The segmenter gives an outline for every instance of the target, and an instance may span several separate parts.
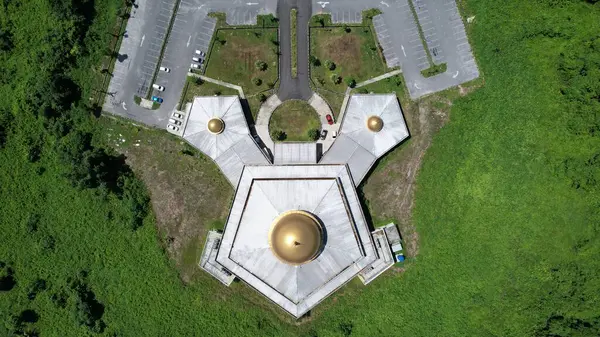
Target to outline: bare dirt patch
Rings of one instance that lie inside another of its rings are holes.
[[[357,57],[360,53],[361,40],[359,36],[347,34],[346,35],[326,37],[323,44],[325,47],[325,56],[329,59],[333,60],[335,63],[344,65],[345,69],[351,72],[360,72],[362,63],[360,57]]]
[[[103,123],[107,129],[107,136],[109,144],[128,157],[127,161],[136,173],[145,183],[151,195],[151,202],[160,236],[160,240],[169,256],[173,259],[183,281],[190,282],[200,270],[197,266],[204,239],[208,230],[213,227],[221,227],[225,221],[233,194],[233,189],[223,176],[215,164],[208,158],[199,154],[188,145],[163,131],[146,129],[113,119],[105,118]]]

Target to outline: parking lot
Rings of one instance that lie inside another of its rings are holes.
[[[108,112],[134,120],[150,126],[165,127],[179,101],[196,48],[207,53],[215,26],[216,20],[207,16],[208,12],[222,11],[228,13],[227,20],[229,24],[256,24],[256,15],[275,13],[277,0],[254,0],[250,2],[219,0],[182,0],[176,14],[170,34],[166,34],[173,13],[175,0],[137,0],[126,28],[126,32],[120,47],[103,109]],[[151,89],[153,94],[162,98],[163,102],[158,110],[147,110],[134,103],[134,95],[145,97]],[[168,67],[170,72],[159,71],[154,82],[166,88],[163,92],[152,89],[152,78],[155,71],[159,66]],[[167,43],[162,60],[158,63],[163,43]],[[169,35],[168,41],[164,40]]]
[[[144,59],[138,75],[138,80],[136,94],[141,97],[145,97],[152,84],[152,80],[159,58],[174,9],[174,0],[162,0],[158,2],[158,12],[154,20],[151,34],[145,34],[142,38],[141,45],[147,42],[148,46],[144,54]]]
[[[165,87],[165,91],[160,93],[164,100],[163,105],[173,108],[178,104],[182,91],[185,85],[187,74],[191,67],[191,63],[198,64],[192,61],[192,57],[199,57],[203,59],[209,51],[210,44],[217,20],[207,16],[208,12],[203,6],[200,10],[194,0],[182,0],[174,21],[160,66],[169,68],[170,72],[160,71],[157,77],[155,83]],[[196,49],[201,51],[205,56],[195,54]]]
[[[229,25],[255,25],[257,22],[257,15],[276,14],[278,0],[254,0],[250,1],[234,0],[213,0],[208,3],[209,11],[216,12],[222,12],[226,13],[226,20]]]
[[[436,26],[435,26],[429,11],[426,4],[423,0],[413,0],[414,7],[417,14],[418,20],[421,26],[426,43],[433,60],[435,64],[440,64],[445,62],[444,54],[440,44],[441,42],[437,32]]]
[[[333,23],[353,23],[360,22],[362,10],[378,7],[384,14],[375,17],[373,23],[388,67],[401,66],[411,98],[415,99],[427,94],[445,89],[471,80],[479,76],[464,29],[463,23],[454,0],[412,0],[417,17],[413,15],[408,0],[313,0],[313,14],[330,13]],[[434,64],[447,63],[447,72],[425,79],[420,71],[431,67],[425,47],[429,50]],[[421,38],[418,25],[420,25],[425,39],[425,46]]]

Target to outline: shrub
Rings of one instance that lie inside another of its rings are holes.
[[[356,86],[356,81],[351,77],[349,77],[345,79],[345,81],[348,87],[353,88]]]
[[[316,140],[319,138],[319,130],[317,129],[311,129],[307,132],[309,139]]]
[[[332,71],[336,69],[336,65],[333,61],[329,60],[326,60],[325,63],[326,68]]]
[[[311,55],[310,54],[309,59],[310,64],[311,64],[316,67],[320,66],[321,64],[320,60],[313,55]]]
[[[343,28],[346,33],[350,33],[351,32],[351,28],[349,26],[345,25],[343,25]]]
[[[262,84],[262,80],[259,78],[253,78],[252,81],[256,86],[260,86]]]
[[[263,71],[267,70],[268,66],[266,62],[259,60],[255,63],[256,70],[257,69]]]
[[[261,93],[262,94],[259,94],[258,98],[261,103],[263,103],[267,100],[267,96],[266,95]]]
[[[331,75],[331,81],[335,84],[340,84],[342,80],[342,78],[338,75],[334,73],[334,74]]]
[[[214,89],[213,92],[213,93],[215,96],[219,96],[223,93],[218,89]]]
[[[271,130],[270,134],[272,139],[276,140],[281,141],[285,140],[287,137],[286,133],[284,131],[280,130]]]
[[[197,77],[196,77],[194,81],[195,84],[197,85],[201,85],[205,82],[201,79],[203,78]]]

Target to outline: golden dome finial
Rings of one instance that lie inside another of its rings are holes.
[[[370,131],[374,132],[378,132],[381,131],[384,125],[383,121],[379,116],[375,116],[373,115],[367,118],[367,127]]]
[[[273,222],[269,234],[269,244],[274,255],[282,262],[293,265],[300,265],[312,261],[320,253],[323,242],[323,230],[319,221],[311,214],[307,212],[298,210],[294,210],[281,213]]]
[[[219,134],[223,132],[225,127],[225,124],[223,120],[215,117],[210,119],[207,123],[207,128],[211,133],[215,134]]]

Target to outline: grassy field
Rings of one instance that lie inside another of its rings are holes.
[[[241,86],[244,90],[249,95],[270,89],[278,80],[278,37],[277,28],[223,28],[216,31],[206,70],[206,76]],[[266,63],[266,70],[261,70],[256,64],[261,61]]]
[[[316,88],[343,93],[348,85],[348,81],[352,79],[356,82],[360,82],[382,74],[386,71],[385,64],[379,53],[377,43],[374,38],[371,28],[368,26],[335,27],[327,27],[323,28],[315,27],[310,27],[311,41],[311,55],[319,61],[318,66],[311,62],[311,77]],[[335,66],[333,70],[328,69],[327,64],[328,60],[333,62]],[[340,77],[339,83],[334,83],[332,77]]]
[[[290,13],[291,28],[290,32],[291,46],[291,60],[292,68],[291,70],[293,79],[297,77],[297,61],[298,63],[297,54],[297,9],[292,9]]]
[[[64,87],[54,87],[46,70],[53,60],[65,65],[64,55],[78,55],[72,44],[72,22],[60,18],[65,8],[51,10],[49,3],[39,0],[8,5],[0,14],[0,27],[11,34],[12,51],[0,53],[7,75],[1,78],[0,117],[0,336],[36,332],[41,336],[385,336],[597,336],[600,332],[600,228],[598,109],[600,54],[600,8],[582,1],[460,1],[463,15],[477,17],[468,30],[485,85],[466,96],[471,87],[456,88],[415,102],[402,101],[412,138],[381,160],[360,190],[376,223],[385,217],[405,221],[385,205],[414,204],[412,256],[403,267],[395,267],[366,287],[355,279],[316,307],[306,319],[296,325],[286,314],[239,281],[227,288],[194,267],[208,227],[222,227],[233,191],[210,161],[165,132],[147,130],[113,120],[95,119],[74,112],[81,102],[75,100],[57,117],[44,117],[62,101],[45,102],[40,99],[63,99]],[[138,229],[130,229],[131,203],[102,187],[73,186],[71,167],[62,161],[65,125],[92,133],[96,144],[109,145],[125,155],[152,195],[152,212]],[[118,1],[98,0],[88,45],[100,44],[79,57],[77,67],[61,70],[80,86],[84,103],[90,97],[93,65],[100,64],[105,41],[117,15]],[[417,132],[427,116],[449,120],[434,138],[428,152],[408,153],[407,148],[421,140]],[[414,199],[404,200],[402,185],[406,178],[393,168],[423,159]],[[392,79],[366,88],[375,91],[400,85]],[[39,54],[56,52],[40,59]]]
[[[283,131],[286,135],[286,141],[313,141],[316,139],[310,137],[308,133],[311,130],[320,130],[321,124],[318,116],[315,110],[310,105],[303,101],[299,100],[289,100],[282,103],[273,113],[269,122],[269,129],[271,133],[277,130]]]

